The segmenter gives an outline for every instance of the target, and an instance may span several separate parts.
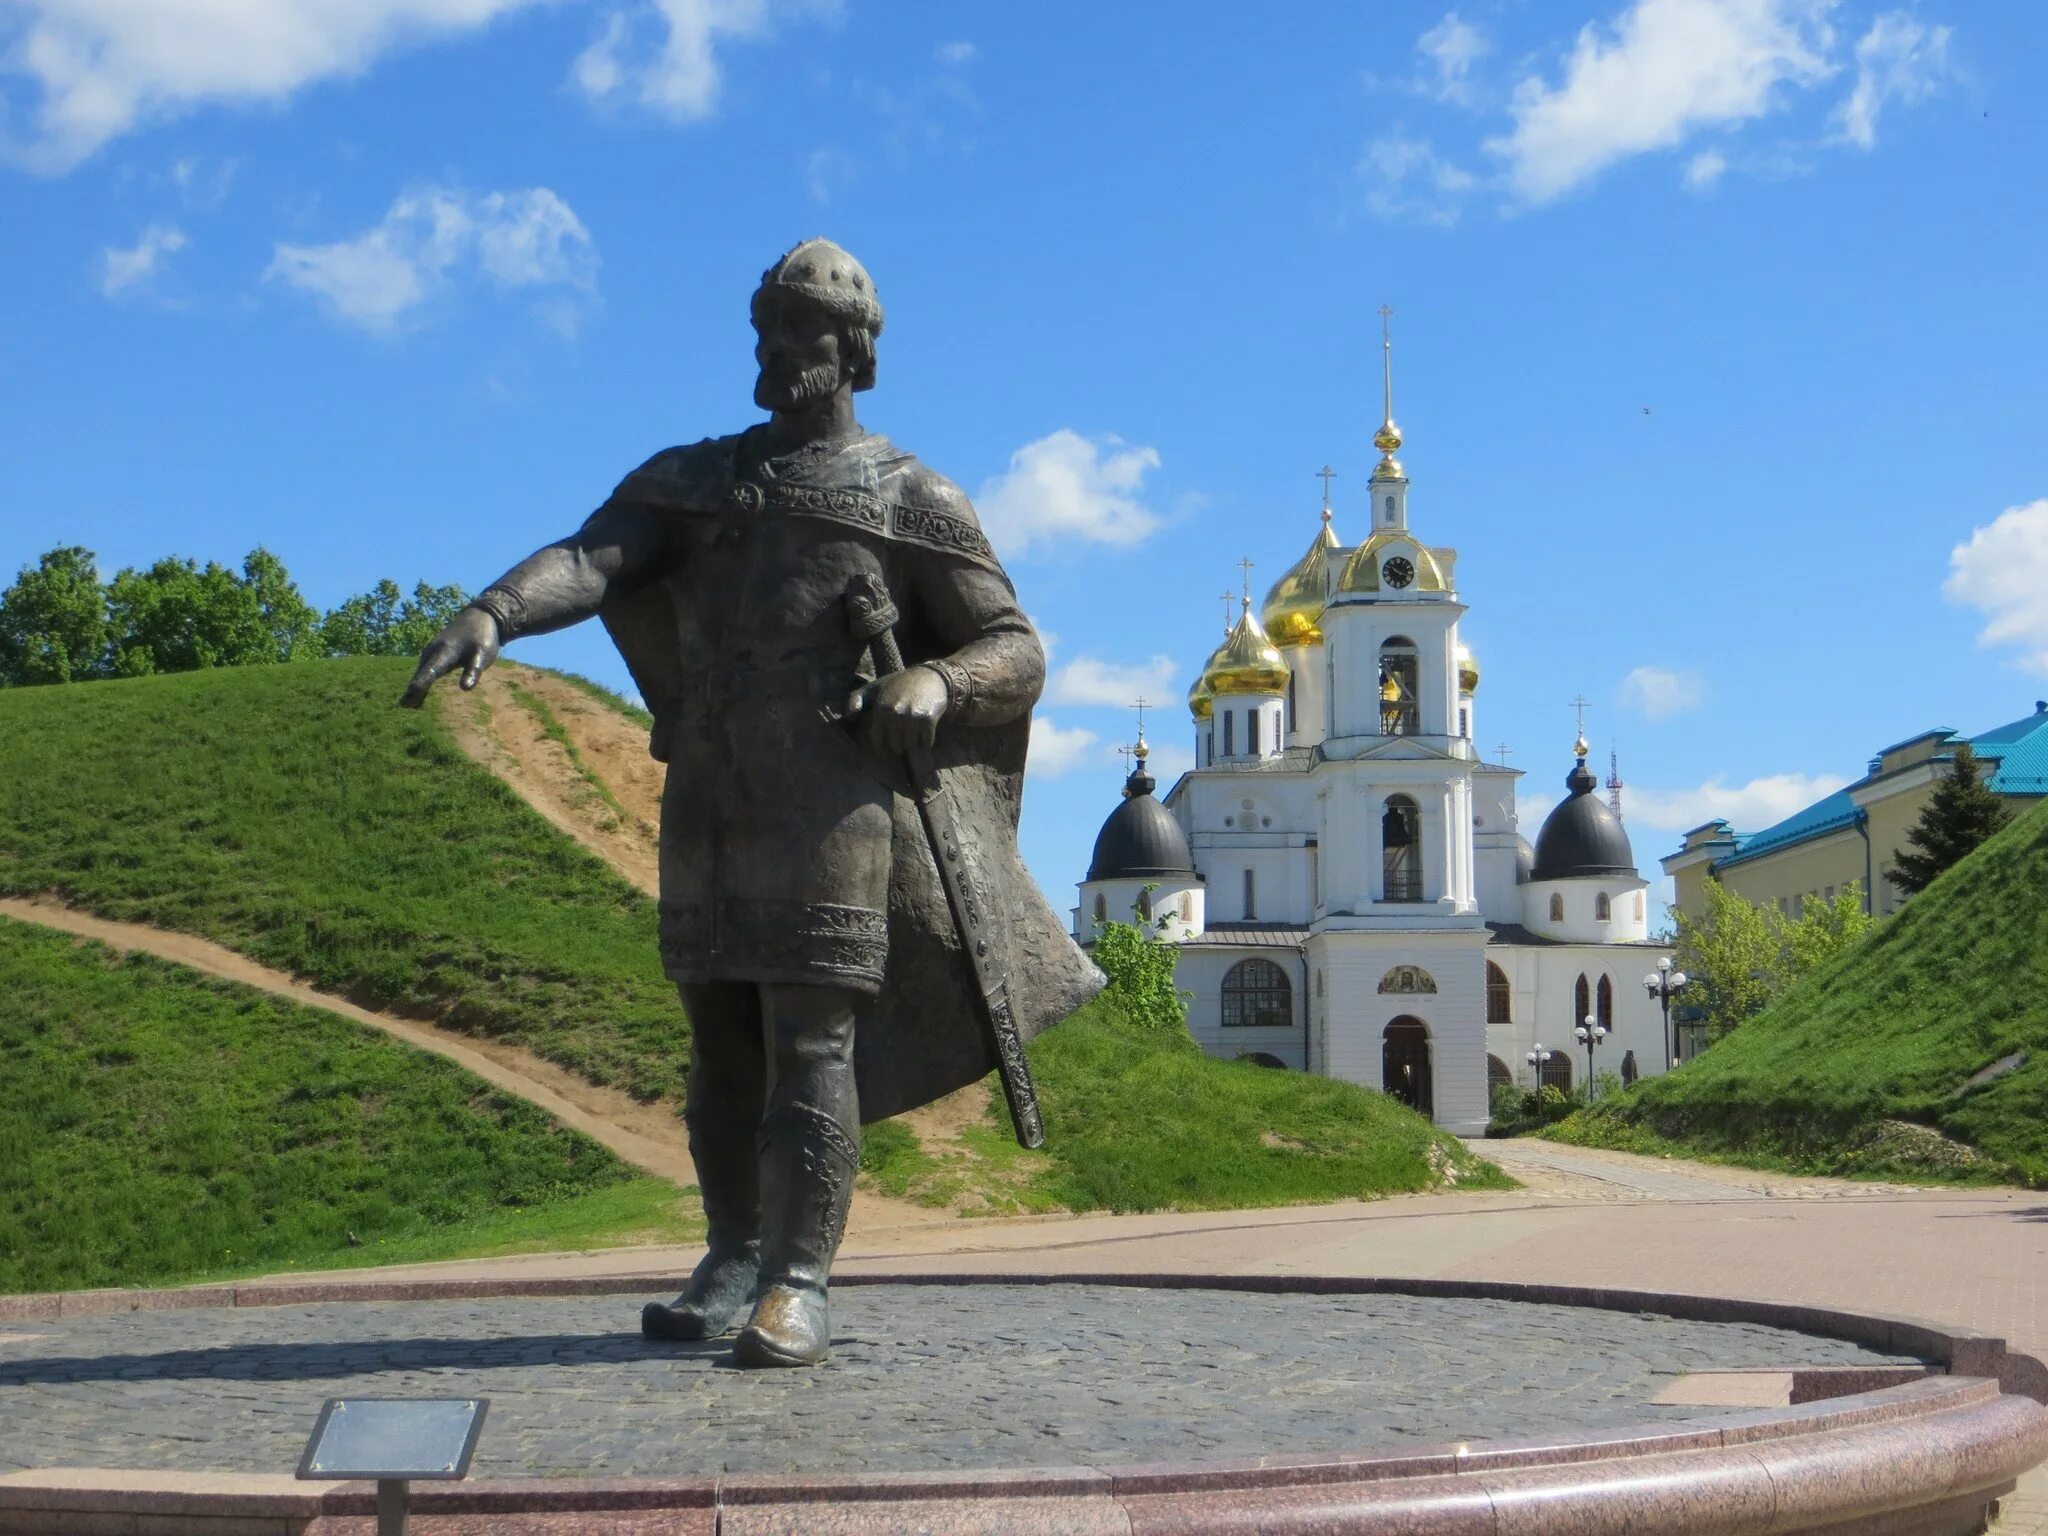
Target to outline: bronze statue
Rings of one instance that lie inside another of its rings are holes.
[[[865,269],[833,242],[804,241],[766,271],[751,303],[759,369],[754,398],[771,418],[738,434],[661,452],[627,477],[576,533],[533,554],[491,585],[428,646],[403,702],[416,708],[446,672],[469,689],[507,641],[601,616],[656,720],[649,749],[668,764],[660,831],[660,952],[694,1027],[685,1117],[708,1224],[708,1252],[673,1305],[649,1304],[641,1321],[649,1337],[716,1337],[752,1303],[734,1358],[746,1366],[817,1364],[830,1345],[826,1286],[853,1192],[861,1124],[908,1110],[1003,1067],[1021,1140],[1036,1130],[1020,1045],[1090,997],[1103,983],[1024,871],[1014,843],[1031,709],[1043,685],[1044,652],[961,489],[856,422],[852,394],[874,386],[882,306]]]

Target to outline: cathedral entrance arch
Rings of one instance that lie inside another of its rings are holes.
[[[1383,1037],[1383,1091],[1428,1118],[1434,1119],[1433,1081],[1429,1032],[1426,1025],[1415,1017],[1403,1015],[1394,1019],[1386,1026]]]

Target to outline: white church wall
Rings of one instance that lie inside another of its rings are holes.
[[[1141,922],[1159,936],[1178,939],[1199,935],[1205,928],[1206,891],[1199,882],[1165,877],[1082,882],[1079,904],[1075,910],[1075,939],[1085,943],[1092,939],[1098,921]],[[1150,919],[1142,918],[1141,896],[1149,886]]]
[[[1325,1011],[1327,1040],[1323,1068],[1326,1074],[1383,1091],[1385,1029],[1394,1019],[1405,1016],[1420,1020],[1429,1032],[1435,1121],[1458,1135],[1482,1133],[1488,1117],[1485,1058],[1484,931],[1448,934],[1324,933],[1309,939],[1310,972],[1323,971],[1324,994],[1317,1006]],[[1402,964],[1420,967],[1436,983],[1434,993],[1380,993],[1381,978]]]
[[[1282,651],[1294,680],[1292,727],[1287,736],[1288,746],[1312,747],[1320,743],[1326,735],[1327,686],[1328,680],[1326,644],[1289,646]]]
[[[1307,1070],[1303,1022],[1307,1015],[1308,991],[1302,954],[1292,949],[1200,945],[1181,949],[1176,964],[1176,986],[1192,994],[1188,1007],[1189,1032],[1205,1052],[1224,1059],[1235,1059],[1255,1053],[1269,1054],[1293,1070]],[[1222,1022],[1222,984],[1231,967],[1248,958],[1262,958],[1278,966],[1290,985],[1291,1016],[1287,1026],[1224,1026]]]
[[[1549,881],[1532,881],[1522,887],[1523,925],[1543,937],[1569,943],[1622,943],[1639,941],[1647,937],[1647,883],[1640,879],[1584,877]],[[1602,897],[1608,917],[1600,917]]]
[[[1517,1083],[1527,1086],[1535,1080],[1525,1056],[1539,1041],[1549,1049],[1568,1051],[1574,1085],[1584,1082],[1587,1056],[1574,1034],[1582,1019],[1577,1011],[1576,980],[1585,975],[1590,1012],[1598,1014],[1598,987],[1603,976],[1612,983],[1614,1001],[1611,1034],[1594,1049],[1594,1071],[1620,1076],[1625,1053],[1633,1051],[1639,1076],[1661,1075],[1665,1061],[1661,1012],[1647,995],[1640,980],[1667,951],[1651,946],[1496,946],[1487,953],[1511,978],[1511,1021],[1487,1026],[1487,1051],[1507,1064]]]
[[[1282,747],[1284,700],[1281,694],[1217,694],[1211,703],[1215,762],[1249,761],[1277,756]]]

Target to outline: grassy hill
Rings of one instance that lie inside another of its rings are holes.
[[[344,1020],[145,957],[120,958],[102,946],[0,919],[0,1293],[154,1283],[293,1267],[323,1268],[654,1237],[680,1241],[691,1230],[673,1186],[632,1173],[601,1147],[449,1063]]]
[[[617,1085],[644,1099],[680,1096],[690,1037],[656,955],[653,904],[598,859],[551,830],[511,790],[463,754],[431,712],[395,708],[413,664],[380,658],[208,671],[152,678],[0,691],[0,732],[9,759],[0,790],[0,894],[55,892],[97,914],[202,935],[359,1002],[518,1042],[594,1082]]]
[[[364,658],[0,692],[0,737],[10,744],[0,792],[0,894],[56,893],[92,913],[202,935],[352,999],[523,1045],[596,1083],[622,1086],[643,1099],[679,1100],[689,1057],[689,1028],[658,964],[653,903],[460,750],[439,714],[396,709],[410,662]],[[870,1183],[933,1204],[971,1211],[1232,1207],[1369,1196],[1453,1184],[1495,1188],[1508,1181],[1419,1118],[1377,1094],[1338,1083],[1209,1059],[1185,1039],[1137,1030],[1112,1004],[1098,1004],[1036,1044],[1053,1150],[1028,1156],[1011,1145],[999,1101],[938,1136],[926,1118],[871,1129]],[[223,1184],[216,1236],[151,1268],[79,1249],[77,1277],[185,1273],[222,1253],[330,1261],[335,1213],[366,1174],[312,1165],[268,1202],[244,1200]],[[133,1157],[33,1163],[22,1199],[41,1199],[51,1178],[72,1178],[77,1200],[142,1217],[122,1188],[167,1147],[143,1142]],[[399,1161],[384,1192],[400,1228],[423,1210],[454,1220],[397,1176],[429,1178],[429,1163]],[[209,1011],[204,983],[164,992],[158,977],[153,1012]],[[265,1092],[289,1095],[295,1051],[263,1065]],[[555,692],[549,736],[592,728]],[[525,671],[497,695],[497,709],[530,709]],[[301,1196],[326,1213],[296,1227],[282,1212]],[[613,711],[619,700],[569,690],[587,709]],[[377,1220],[359,1213],[337,1218],[367,1240]],[[621,783],[590,799],[598,807],[637,792]],[[172,1242],[152,1225],[137,1252]],[[205,1209],[216,1186],[202,1179],[193,1198]],[[605,1218],[633,1225],[638,1208]],[[96,1007],[129,1006],[107,993]]]
[[[1556,1139],[1642,1150],[1666,1150],[1810,1172],[2048,1182],[2048,804],[2035,808],[1948,872],[1851,951],[1807,979],[1675,1075],[1651,1081],[1551,1129]],[[1976,1075],[2022,1052],[2024,1063],[1973,1084]]]

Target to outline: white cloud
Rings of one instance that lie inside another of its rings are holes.
[[[1665,719],[1697,707],[1705,695],[1705,681],[1697,671],[1682,671],[1646,665],[1635,668],[1622,681],[1621,692],[1625,701],[1651,720]]]
[[[1161,525],[1161,518],[1136,499],[1146,475],[1161,464],[1158,452],[1151,447],[1127,445],[1112,435],[1090,440],[1064,427],[1013,452],[1008,471],[983,483],[975,501],[988,536],[1009,556],[1023,556],[1036,544],[1097,543],[1126,548],[1140,543]]]
[[[2022,648],[2018,664],[2029,671],[2048,676],[2048,498],[2007,509],[1991,522],[1975,529],[1968,541],[1953,548],[1943,592],[1948,601],[1977,609],[1987,620],[1978,641],[1984,647],[2008,645]]]
[[[1160,653],[1143,664],[1121,665],[1086,656],[1074,659],[1053,674],[1046,695],[1053,703],[1127,707],[1142,695],[1152,705],[1174,698],[1178,667],[1172,657]]]
[[[1900,11],[1879,16],[1856,45],[1857,78],[1850,94],[1838,107],[1833,118],[1837,140],[1868,150],[1875,146],[1877,122],[1885,102],[1892,100],[1910,102],[1923,99],[1935,91],[1950,72],[1947,51],[1953,30],[1944,26],[1926,27]]]
[[[1512,103],[1513,131],[1485,145],[1505,160],[1508,188],[1525,204],[1543,204],[1578,188],[1615,163],[1644,152],[1675,147],[1699,129],[1742,123],[1766,115],[1778,105],[1780,85],[1812,86],[1835,72],[1827,54],[1834,38],[1826,20],[1835,0],[1637,0],[1606,30],[1590,25],[1580,30],[1560,84],[1531,75],[1516,88]]]
[[[6,154],[40,171],[66,171],[124,132],[206,102],[253,103],[282,101],[308,82],[359,73],[388,51],[412,43],[475,28],[535,0],[11,0],[6,8],[24,18],[0,60],[0,78],[12,77],[28,90],[0,93],[0,122],[24,125],[3,140]]]
[[[604,17],[597,35],[572,66],[571,80],[587,95],[596,100],[623,100],[678,123],[704,119],[717,110],[722,82],[718,53],[722,44],[757,39],[770,30],[770,0],[643,0],[629,9],[613,9]],[[835,0],[814,0],[810,5],[784,0],[774,10],[835,12]]]
[[[101,292],[108,297],[115,297],[145,288],[155,276],[161,257],[184,249],[188,243],[187,237],[175,227],[151,225],[143,233],[135,245],[127,248],[108,247],[102,252],[99,282]]]
[[[1193,770],[1195,763],[1194,754],[1190,749],[1172,744],[1149,743],[1148,769],[1163,788],[1170,785],[1184,773]]]
[[[970,41],[961,40],[942,43],[935,50],[935,57],[942,64],[957,66],[973,62],[978,56],[979,51],[977,45]]]
[[[389,331],[472,266],[499,290],[557,287],[587,292],[593,286],[598,257],[590,234],[567,204],[546,187],[478,195],[429,186],[402,194],[378,224],[354,238],[323,245],[277,245],[266,277],[309,292],[337,318],[375,332]],[[549,309],[549,324],[564,328],[560,310]]]
[[[1729,166],[1725,155],[1715,150],[1706,150],[1696,154],[1689,162],[1682,177],[1685,188],[1692,191],[1705,191],[1717,184]]]
[[[1438,100],[1459,105],[1470,105],[1473,99],[1471,73],[1473,65],[1490,50],[1490,42],[1482,32],[1451,11],[1417,39],[1416,48],[1428,65],[1430,73],[1418,84],[1422,92]]]
[[[1444,159],[1428,142],[1409,139],[1397,132],[1372,141],[1361,155],[1357,171],[1366,188],[1367,206],[1375,216],[1392,221],[1448,225],[1458,220],[1460,199],[1477,184],[1475,176]]]
[[[1717,774],[1696,787],[1667,790],[1630,786],[1624,793],[1624,815],[1629,824],[1675,832],[1685,831],[1715,819],[1727,820],[1738,832],[1758,832],[1845,786],[1850,781],[1838,775],[1786,773],[1759,777],[1740,785],[1729,785]]]
[[[1027,768],[1031,776],[1043,778],[1057,777],[1089,760],[1099,738],[1095,733],[1082,727],[1062,727],[1047,716],[1034,714],[1031,721]]]

